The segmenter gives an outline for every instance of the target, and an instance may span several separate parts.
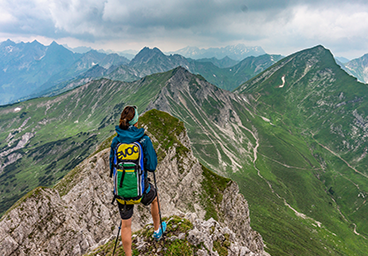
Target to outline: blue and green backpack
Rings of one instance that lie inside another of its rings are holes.
[[[114,151],[114,166],[113,170],[114,190],[114,196],[113,203],[115,199],[120,203],[129,205],[141,203],[140,202],[146,189],[145,186],[145,182],[147,175],[144,170],[143,151],[141,146],[139,142],[135,142],[133,143],[118,143]]]

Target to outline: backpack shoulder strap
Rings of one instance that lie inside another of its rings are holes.
[[[144,171],[144,154],[142,146],[140,142],[141,141],[138,141],[134,143],[139,147],[140,154],[139,165],[142,171]]]

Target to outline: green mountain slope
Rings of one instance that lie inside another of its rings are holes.
[[[289,56],[260,75],[245,83],[237,89],[237,93],[252,98],[258,115],[265,117],[269,122],[269,129],[261,129],[270,145],[263,150],[274,152],[272,159],[265,158],[255,164],[258,168],[269,162],[280,163],[280,167],[274,166],[268,170],[269,174],[267,181],[277,193],[285,198],[304,213],[327,225],[333,233],[338,234],[336,230],[342,231],[342,226],[337,225],[336,219],[340,219],[344,223],[355,233],[356,239],[349,239],[348,243],[355,243],[361,237],[368,237],[367,212],[366,200],[368,183],[366,149],[367,145],[365,124],[367,104],[365,97],[368,92],[367,86],[357,82],[355,78],[348,75],[336,64],[330,52],[319,46]],[[325,202],[325,207],[315,202],[324,198],[316,194],[312,198],[311,189],[318,191],[300,182],[301,178],[307,174],[303,171],[290,171],[290,166],[301,168],[303,161],[310,170],[309,179],[319,180],[319,185],[330,199]],[[296,146],[295,142],[290,137],[298,136],[301,143],[305,144],[305,152],[300,152],[298,157],[292,154]],[[334,206],[339,214],[332,219],[327,207]],[[282,134],[275,133],[276,127],[281,127],[286,131]],[[274,149],[284,147],[284,154],[279,154],[279,150]],[[278,185],[280,177],[284,181]],[[299,190],[299,195],[293,194]]]
[[[316,143],[312,144],[297,131],[280,121],[268,120],[274,115],[281,120],[281,114],[265,109],[266,104],[259,106],[254,96],[227,92],[209,84],[199,76],[194,76],[182,69],[177,69],[177,73],[166,87],[162,89],[157,99],[150,107],[167,111],[184,121],[196,155],[205,165],[236,180],[250,205],[253,227],[263,235],[269,253],[277,255],[322,255],[328,252],[333,255],[360,255],[368,248],[365,239],[355,234],[352,221],[344,219],[343,205],[331,195],[329,188],[320,177],[326,171],[321,168],[321,160],[311,149]],[[350,186],[348,181],[339,185]],[[260,77],[271,72],[267,70]],[[273,68],[278,69],[277,63]],[[329,153],[327,157],[334,157]]]

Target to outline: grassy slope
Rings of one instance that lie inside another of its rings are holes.
[[[230,176],[239,184],[241,191],[249,201],[252,227],[261,233],[271,255],[363,255],[368,248],[366,240],[354,234],[350,224],[342,218],[337,208],[337,204],[332,200],[324,184],[317,177],[321,171],[317,162],[309,151],[308,145],[299,138],[290,134],[289,130],[283,129],[283,127],[273,126],[260,119],[258,127],[264,126],[260,130],[260,147],[255,168],[249,168]],[[288,207],[284,203],[283,199],[297,211],[308,216],[307,220],[299,217]],[[317,221],[323,225],[319,227]],[[258,169],[261,176],[258,175]]]
[[[314,228],[310,225],[301,226],[293,220],[293,214],[272,214],[278,216],[277,224],[280,229],[272,229],[275,233],[271,235],[269,230],[265,229],[271,222],[265,224],[264,216],[256,214],[270,207],[265,204],[259,207],[259,203],[250,196],[245,197],[250,201],[253,227],[260,231],[266,242],[270,243],[270,253],[281,254],[282,242],[278,240],[278,234],[282,237],[288,229],[295,235],[287,242],[291,245],[283,253],[295,254],[304,247],[319,254],[324,250],[337,255],[364,255],[368,248],[366,240],[353,232],[354,222],[357,226],[357,231],[367,237],[367,210],[364,197],[367,192],[367,179],[356,173],[337,157],[321,146],[326,145],[349,161],[361,155],[361,148],[357,147],[354,151],[347,150],[342,147],[341,138],[331,133],[329,129],[331,124],[338,124],[342,126],[342,130],[348,135],[349,126],[354,122],[348,111],[355,107],[360,113],[367,103],[353,104],[347,104],[341,109],[335,108],[337,95],[344,91],[346,103],[364,93],[365,87],[361,85],[338,69],[333,70],[335,80],[328,74],[326,79],[319,80],[313,85],[314,73],[307,73],[302,79],[295,81],[290,77],[298,65],[303,66],[303,62],[295,60],[286,65],[268,79],[257,83],[247,82],[247,93],[252,92],[257,98],[257,113],[269,118],[274,126],[262,120],[255,124],[260,132],[261,145],[259,149],[260,158],[256,161],[256,167],[278,195],[286,200],[294,209],[322,223],[329,231],[324,233],[318,228]],[[316,69],[324,71],[334,68],[334,64],[326,50],[320,54],[320,60]],[[253,193],[252,185],[257,182],[248,182],[242,186],[244,194]],[[280,84],[282,75],[286,75],[287,87],[282,89],[276,87]],[[330,107],[325,105],[319,106],[316,102],[321,94]],[[356,164],[355,168],[364,172],[362,166],[366,166],[366,160]],[[288,209],[280,202],[278,209]],[[313,87],[314,93],[310,94],[307,87]],[[235,179],[241,183],[242,177]],[[323,72],[319,72],[319,76],[323,77]],[[350,144],[357,143],[351,139]],[[280,201],[274,197],[274,202]],[[316,134],[311,137],[310,132]],[[273,215],[272,226],[275,220]],[[341,116],[346,119],[341,121]],[[254,179],[260,179],[254,175]],[[275,211],[270,209],[269,213]],[[292,217],[290,221],[287,216]],[[291,227],[287,225],[293,223]],[[314,243],[319,240],[319,244]]]

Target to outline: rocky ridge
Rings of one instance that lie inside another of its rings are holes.
[[[85,160],[52,188],[40,187],[32,191],[15,204],[2,218],[0,222],[0,255],[81,255],[113,239],[116,235],[114,231],[119,222],[118,207],[111,205],[112,182],[109,176],[109,149],[104,149]],[[189,140],[184,129],[169,127],[174,118],[163,112],[157,113],[153,116],[161,115],[161,123],[171,130],[175,139],[169,139],[164,142],[160,143],[162,134],[151,133],[152,122],[147,118],[145,123],[150,125],[149,133],[158,153],[160,162],[156,172],[162,213],[165,218],[174,215],[181,216],[185,215],[194,226],[184,237],[194,245],[199,241],[201,245],[197,250],[199,255],[218,255],[211,247],[211,242],[208,235],[203,236],[205,228],[215,226],[211,230],[223,230],[230,239],[228,245],[229,255],[244,255],[248,253],[261,256],[264,252],[264,246],[261,236],[251,229],[247,202],[239,192],[237,185],[230,180],[218,176],[203,167],[193,155],[190,146]],[[139,205],[136,209],[133,219],[132,230],[137,231],[141,229],[151,221],[149,210],[145,207]],[[175,119],[176,127],[179,121]],[[104,143],[108,148],[109,142]]]

